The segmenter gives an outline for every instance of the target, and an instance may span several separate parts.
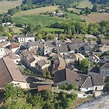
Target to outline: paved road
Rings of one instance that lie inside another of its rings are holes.
[[[103,96],[97,99],[90,102],[88,102],[74,109],[109,109],[109,95],[105,95],[107,96]]]

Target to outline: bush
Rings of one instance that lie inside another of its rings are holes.
[[[78,90],[78,87],[76,85],[72,84],[66,84],[62,86],[59,86],[59,89],[68,90],[73,90],[71,89]]]

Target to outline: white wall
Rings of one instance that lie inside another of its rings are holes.
[[[26,82],[13,81],[11,83],[15,84],[13,85],[24,89],[28,88],[28,86]]]
[[[16,47],[18,48],[12,48],[12,52],[14,53],[21,47]]]
[[[18,41],[21,42],[27,42],[31,41],[34,42],[35,41],[35,37],[18,37]]]
[[[85,92],[88,91],[93,90],[93,87],[88,87],[90,88],[80,88],[80,90]]]
[[[85,92],[88,91],[92,90],[95,91],[97,87],[98,92],[99,91],[103,90],[104,85],[103,87],[103,85],[100,86],[94,86],[87,88],[80,88],[80,90]]]
[[[107,69],[101,69],[100,67],[100,74],[104,76],[109,76],[109,68]]]
[[[19,58],[15,59],[13,59],[13,60],[15,64],[19,64],[19,63],[21,59]]]
[[[0,58],[4,56],[5,55],[6,55],[4,48],[0,48]]]

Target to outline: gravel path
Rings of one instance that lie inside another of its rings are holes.
[[[93,100],[90,102],[85,103],[82,105],[74,109],[109,109],[109,95],[105,95],[107,96],[103,96],[94,100]]]

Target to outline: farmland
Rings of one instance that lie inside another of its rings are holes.
[[[18,0],[16,1],[0,1],[0,13],[3,13],[9,11],[7,10],[15,7],[21,4],[22,2],[22,0]]]
[[[87,16],[85,15],[81,15],[81,18],[85,20],[86,22],[90,23],[95,22],[99,22],[103,20],[109,20],[109,14],[107,13],[93,13]]]
[[[58,18],[51,17],[43,15],[28,15],[28,16],[14,17],[13,20],[14,22],[19,23],[23,23],[30,24],[34,25],[39,24],[43,26],[44,26],[52,24],[56,22],[60,22],[61,23],[66,21],[66,19]]]
[[[46,6],[48,7],[43,7],[29,10],[25,11],[21,11],[15,14],[13,17],[23,16],[26,15],[30,15],[42,13],[47,12],[52,12],[56,10],[57,8],[58,10],[58,6]]]
[[[77,4],[77,8],[83,8],[87,7],[91,9],[93,5],[89,0],[84,0],[82,1]]]
[[[65,29],[53,28],[43,28],[40,30],[47,32],[63,32],[64,30]]]

